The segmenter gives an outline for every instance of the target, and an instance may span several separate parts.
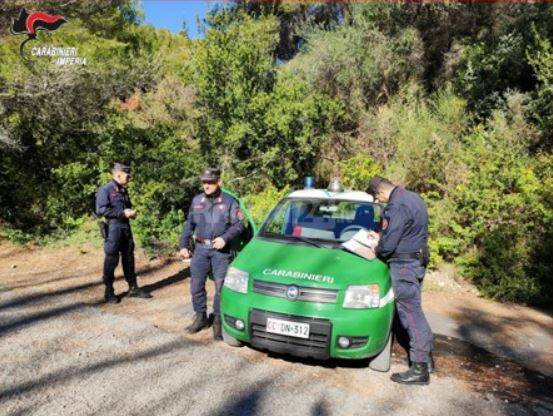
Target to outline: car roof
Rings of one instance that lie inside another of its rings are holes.
[[[325,189],[303,189],[301,190],[297,190],[292,192],[287,195],[288,198],[307,199],[318,199],[341,200],[345,200],[359,202],[367,202],[371,203],[375,201],[370,194],[362,191],[346,190],[342,192],[332,192]]]

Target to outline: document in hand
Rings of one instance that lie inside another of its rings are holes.
[[[342,243],[342,248],[343,247],[347,250],[364,258],[370,260],[374,259],[376,257],[375,253],[375,249],[380,238],[368,237],[368,231],[364,229],[361,229],[350,239]]]

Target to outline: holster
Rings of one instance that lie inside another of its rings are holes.
[[[99,221],[98,223],[101,235],[103,237],[104,241],[107,241],[109,232],[109,225],[107,222],[103,221]]]
[[[425,246],[419,250],[420,256],[420,261],[422,266],[426,268],[428,266],[430,258],[430,250],[428,245]]]

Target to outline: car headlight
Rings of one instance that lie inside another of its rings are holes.
[[[378,308],[380,305],[380,294],[379,296],[380,289],[378,284],[374,284],[370,285],[350,286],[347,288],[343,305],[344,308],[354,308],[358,309],[369,308]]]
[[[224,283],[224,286],[231,290],[241,293],[247,293],[248,287],[249,273],[233,267],[230,267],[227,272]]]

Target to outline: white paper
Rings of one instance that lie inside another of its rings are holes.
[[[375,253],[375,249],[378,244],[379,238],[375,237],[369,237],[367,230],[361,229],[350,239],[341,244],[345,249],[366,259],[371,260],[376,257]]]

